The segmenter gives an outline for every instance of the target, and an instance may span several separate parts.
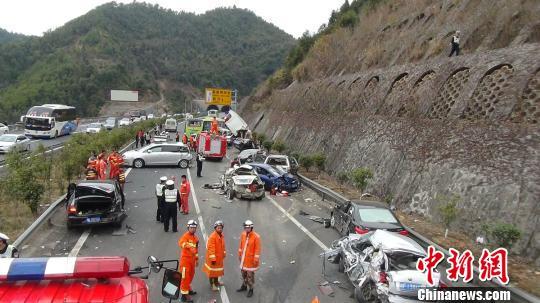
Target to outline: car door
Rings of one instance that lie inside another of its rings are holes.
[[[178,146],[172,145],[164,145],[162,148],[162,160],[163,160],[162,164],[165,165],[177,165],[180,160],[180,156]]]
[[[162,150],[162,146],[157,146],[150,148],[144,152],[146,153],[144,158],[145,164],[150,165],[162,165],[163,162],[162,157],[163,155]]]
[[[27,144],[29,140],[27,137],[23,136],[18,136],[16,140],[15,147],[16,150],[18,151],[29,150],[29,148],[27,145]]]

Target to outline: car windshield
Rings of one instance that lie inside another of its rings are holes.
[[[282,174],[280,169],[278,172],[278,170],[272,167],[266,167],[265,169],[270,173],[273,175],[277,176],[281,176],[283,173]]]
[[[286,166],[287,164],[287,160],[284,158],[269,158],[267,164],[272,165],[281,165]]]
[[[99,123],[91,123],[89,126],[89,128],[100,128],[101,126],[101,124]]]
[[[398,223],[397,219],[394,216],[389,210],[381,208],[362,208],[358,210],[358,212],[361,220],[365,222],[378,223]]]
[[[274,169],[278,172],[279,175],[282,175],[287,173],[285,170],[279,167],[271,167]]]
[[[2,135],[1,137],[0,135],[0,142],[15,142],[17,137],[17,136],[6,135]]]

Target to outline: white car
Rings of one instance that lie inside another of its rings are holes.
[[[140,117],[133,117],[132,120],[133,118],[133,123],[141,122],[143,119]]]
[[[294,157],[290,157],[286,155],[269,155],[266,159],[264,163],[281,169],[282,170],[286,172],[295,174],[297,171],[299,166],[297,161]]]
[[[148,114],[147,119],[154,119],[154,114]]]
[[[0,153],[6,153],[14,150],[21,151],[30,151],[30,139],[23,135],[9,134],[4,134],[0,136]]]
[[[102,131],[106,127],[101,123],[92,123],[88,125],[86,129],[86,133],[90,134],[91,133],[98,133]]]
[[[121,127],[124,126],[128,126],[132,123],[131,122],[130,118],[122,118],[119,123],[120,128]]]
[[[5,134],[7,134],[9,130],[8,126],[2,123],[0,123],[0,135]]]

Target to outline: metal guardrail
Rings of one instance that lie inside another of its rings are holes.
[[[482,281],[478,280],[479,273],[479,269],[474,266],[474,271],[476,275],[474,275],[473,284],[484,287],[499,287],[511,291],[512,302],[540,302],[540,298],[521,289],[505,285],[496,280],[492,281]],[[327,199],[339,204],[346,203],[351,200],[330,189],[298,173],[298,176],[302,183],[313,190],[322,197],[323,200]],[[425,248],[432,246],[444,253],[447,257],[450,256],[449,251],[420,234],[410,227],[403,225],[404,227],[409,233],[419,244]]]

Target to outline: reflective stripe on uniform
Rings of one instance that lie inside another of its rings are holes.
[[[164,185],[162,184],[157,184],[156,187],[156,196],[161,197],[163,194],[163,189]]]
[[[169,190],[171,189],[166,189],[164,192],[165,198],[165,202],[172,203],[178,202],[177,201],[178,190],[177,189]]]
[[[223,271],[224,269],[223,267],[219,268],[214,268],[210,267],[206,262],[205,265],[205,266],[208,270],[213,271]]]

